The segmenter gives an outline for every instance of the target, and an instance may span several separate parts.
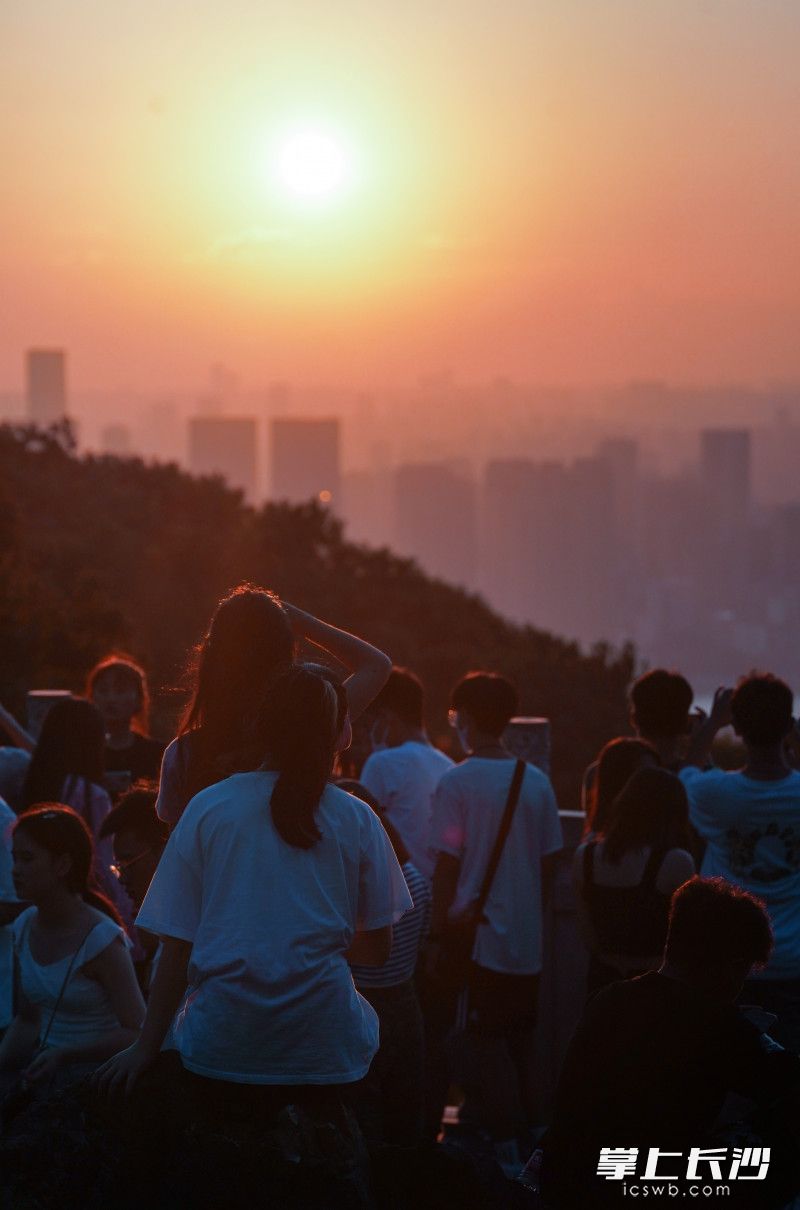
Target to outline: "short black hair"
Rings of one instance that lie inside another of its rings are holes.
[[[154,782],[139,781],[121,797],[118,803],[109,813],[102,822],[99,833],[101,838],[109,837],[119,832],[130,830],[154,846],[166,844],[169,834],[169,827],[156,813],[157,788]]]
[[[424,717],[424,689],[421,681],[417,675],[405,667],[393,666],[385,685],[373,703],[373,710],[378,711],[383,710],[392,711],[407,725],[422,729]]]
[[[766,907],[760,899],[720,878],[703,878],[695,876],[678,888],[672,896],[665,953],[666,960],[692,972],[703,974],[711,967],[731,965],[765,966],[769,959],[773,944],[773,935]]]
[[[470,714],[481,731],[499,737],[519,708],[519,697],[515,686],[507,679],[499,674],[484,672],[470,672],[458,682],[451,694],[451,705],[454,710],[465,710]]]
[[[693,690],[687,679],[679,673],[660,668],[648,671],[635,681],[630,692],[630,701],[637,727],[642,734],[676,737],[687,731],[689,713],[693,699]]]
[[[782,680],[771,674],[752,673],[740,680],[732,696],[731,710],[734,727],[745,743],[757,746],[776,744],[781,742],[792,726],[793,694],[789,686]]]

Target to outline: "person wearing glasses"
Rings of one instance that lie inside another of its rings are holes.
[[[169,828],[156,814],[157,787],[155,783],[139,782],[124,795],[102,823],[100,831],[101,838],[112,838],[114,861],[110,868],[119,881],[138,912],[154,874],[169,835]],[[136,963],[140,985],[145,995],[149,990],[160,953],[160,942],[151,934],[137,929],[138,939],[144,954],[144,960]]]

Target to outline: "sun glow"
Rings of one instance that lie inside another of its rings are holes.
[[[356,181],[356,157],[346,138],[337,131],[318,123],[305,123],[286,130],[276,141],[271,154],[270,173],[275,186],[288,200],[304,205],[327,205],[338,201],[351,191]]]

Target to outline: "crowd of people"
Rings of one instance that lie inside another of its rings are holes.
[[[520,708],[516,687],[495,671],[467,672],[451,691],[451,754],[428,740],[423,683],[376,648],[251,585],[241,585],[220,602],[197,654],[192,695],[175,737],[166,747],[149,736],[145,670],[127,656],[110,655],[90,671],[84,693],[53,704],[35,741],[13,725],[14,744],[0,750],[0,1160],[13,1206],[100,1205],[113,1189],[114,1205],[449,1206],[601,1207],[622,1204],[624,1181],[603,1179],[602,1153],[660,1147],[665,1155],[746,1144],[773,1157],[762,1178],[729,1186],[731,1201],[754,1210],[787,1207],[800,1186],[792,1141],[800,1104],[800,787],[791,689],[771,674],[752,674],[717,694],[708,717],[692,711],[693,691],[682,675],[657,668],[631,687],[631,735],[612,738],[583,777],[584,833],[572,856],[572,890],[588,966],[583,1009],[545,1121],[537,1078],[537,1019],[556,876],[565,865],[561,816],[547,774],[511,753],[506,730]],[[103,1156],[91,1188],[72,1177],[56,1122],[77,1114],[85,1148]],[[744,750],[742,768],[724,772],[711,759],[716,733],[731,724]],[[340,775],[357,720],[372,746],[357,780]],[[300,644],[311,644],[324,662],[302,662]]]

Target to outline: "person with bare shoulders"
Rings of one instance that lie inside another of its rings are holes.
[[[581,844],[574,855],[573,873],[580,928],[594,961],[590,966],[588,992],[590,996],[611,981],[632,977],[658,966],[665,942],[671,894],[695,873],[686,791],[678,777],[663,768],[645,767],[634,773],[616,799],[607,832]]]

